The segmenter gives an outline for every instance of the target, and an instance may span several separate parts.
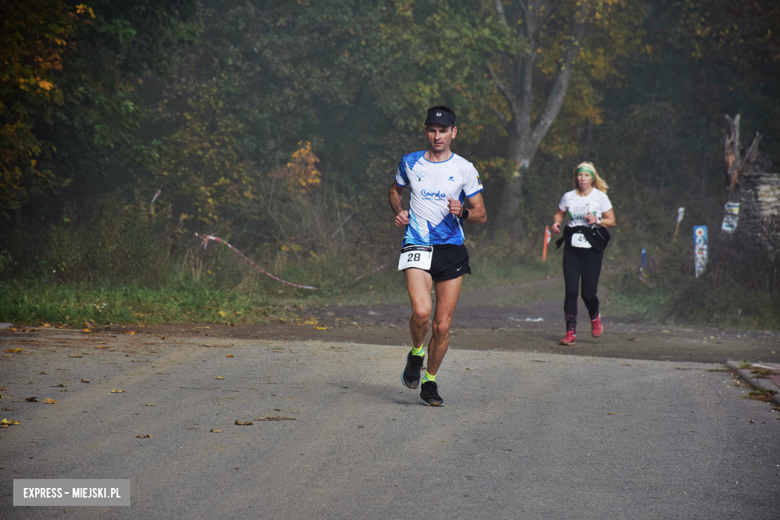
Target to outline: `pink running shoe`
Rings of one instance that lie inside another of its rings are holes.
[[[595,319],[591,320],[591,326],[592,336],[595,338],[599,338],[603,331],[603,327],[600,318],[600,313]]]
[[[567,331],[565,336],[559,342],[560,345],[570,346],[575,344],[575,333],[572,331]]]

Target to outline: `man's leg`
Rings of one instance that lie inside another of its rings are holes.
[[[432,308],[431,290],[433,282],[431,276],[428,272],[418,269],[412,268],[404,271],[406,279],[407,290],[412,304],[412,315],[409,322],[412,337],[413,347],[417,348],[423,345],[424,339],[428,331]]]
[[[420,383],[420,375],[424,358],[423,341],[428,330],[432,304],[431,299],[431,291],[432,281],[431,276],[428,272],[413,268],[405,270],[408,293],[412,304],[412,315],[410,319],[410,329],[414,346],[407,356],[406,363],[401,379],[402,384],[409,388],[416,389]]]
[[[427,372],[435,377],[448,348],[450,327],[452,319],[458,300],[463,278],[463,276],[453,279],[435,282],[436,306],[433,322],[433,333],[428,348]]]

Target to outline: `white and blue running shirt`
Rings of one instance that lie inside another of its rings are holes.
[[[447,244],[462,245],[465,239],[461,219],[449,213],[448,199],[459,200],[462,204],[465,199],[480,193],[483,189],[478,173],[472,163],[454,153],[446,162],[431,162],[424,158],[425,150],[404,155],[399,165],[395,179],[398,186],[403,187],[410,186],[411,192],[409,220],[404,237],[403,245],[436,245]]]

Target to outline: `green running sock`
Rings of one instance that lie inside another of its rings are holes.
[[[423,357],[424,355],[424,350],[422,344],[420,347],[412,349],[412,355],[417,356]]]
[[[428,381],[435,382],[436,376],[437,375],[432,375],[426,370],[425,374],[423,378],[422,383],[424,383]]]

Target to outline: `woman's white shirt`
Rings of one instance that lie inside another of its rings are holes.
[[[568,223],[568,227],[585,226],[589,226],[584,217],[589,213],[595,215],[599,221],[602,217],[603,213],[609,210],[613,207],[606,193],[595,188],[586,196],[579,196],[576,189],[564,194],[559,205],[559,209],[567,213],[570,219]]]

